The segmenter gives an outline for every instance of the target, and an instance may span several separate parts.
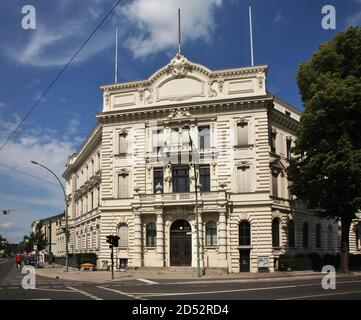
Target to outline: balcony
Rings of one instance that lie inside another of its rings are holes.
[[[170,206],[179,204],[180,205],[191,205],[195,203],[195,192],[186,192],[182,193],[168,193],[146,194],[139,194],[135,196],[134,201],[143,204],[148,204],[161,203],[165,206]],[[223,201],[226,201],[226,195],[224,191],[210,191],[208,192],[204,192],[198,193],[198,199],[199,203]]]

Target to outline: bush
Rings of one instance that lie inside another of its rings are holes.
[[[350,268],[351,270],[360,271],[361,269],[361,254],[356,255],[352,254],[350,254],[350,260],[349,258]]]
[[[297,253],[299,254],[284,254],[279,257],[278,266],[279,264],[279,271],[286,271],[307,270],[309,267],[309,263],[304,254],[303,254]]]
[[[321,271],[323,266],[323,259],[319,254],[315,253],[311,253],[307,255],[307,258],[310,269],[316,271]]]
[[[328,265],[334,266],[336,270],[339,268],[340,262],[340,255],[339,253],[335,255],[330,254],[326,254],[322,257],[316,253],[311,253],[307,255],[301,253],[293,254],[287,253],[282,255],[278,258],[279,271],[297,271],[308,270],[321,271],[323,266]],[[357,255],[350,254],[349,259],[350,266],[350,270],[361,271],[361,254]]]

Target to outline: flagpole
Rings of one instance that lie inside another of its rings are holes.
[[[251,66],[254,66],[254,59],[253,42],[253,34],[252,17],[252,10],[250,5],[249,8],[249,24],[250,38],[250,42],[251,58]]]
[[[178,53],[181,54],[181,10],[182,9],[178,8]]]
[[[116,27],[116,34],[115,38],[116,36],[115,47],[115,83],[119,82],[118,81],[118,31]]]

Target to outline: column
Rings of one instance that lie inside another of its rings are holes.
[[[141,267],[142,265],[142,235],[141,216],[139,212],[138,213],[134,213],[134,237],[133,258],[133,267]]]
[[[226,219],[226,211],[225,209],[221,209],[220,211],[219,209],[219,228],[218,237],[219,241],[218,248],[219,263],[219,267],[223,268],[227,268],[227,241],[226,224],[227,226]]]
[[[157,253],[159,261],[159,265],[160,267],[164,267],[165,266],[164,253],[164,229],[163,214],[161,213],[157,213],[156,227],[157,247]]]

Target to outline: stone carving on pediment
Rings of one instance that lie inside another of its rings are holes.
[[[258,75],[257,77],[259,88],[261,89],[263,88],[264,80],[264,76],[262,75]]]
[[[222,92],[223,92],[224,84],[224,79],[220,77],[220,78],[217,79],[217,82],[219,87],[219,91]]]
[[[182,119],[186,118],[190,118],[192,117],[191,113],[190,113],[188,108],[180,108],[178,109],[172,109],[171,108],[170,113],[167,117],[168,120]]]
[[[140,87],[138,90],[138,94],[140,102],[143,102],[145,93],[145,91],[144,87]]]
[[[145,90],[150,94],[147,95],[145,103],[146,102],[148,104],[154,103],[153,102],[153,88],[149,88]]]
[[[107,89],[104,94],[104,102],[107,107],[109,105],[110,95],[109,91]]]
[[[217,92],[212,86],[215,81],[213,80],[209,80],[208,83],[209,90],[208,95],[210,97],[215,97],[217,96]]]
[[[171,61],[168,65],[167,70],[168,72],[172,73],[175,77],[180,78],[185,77],[188,72],[192,70],[192,67],[184,56],[178,53]]]

